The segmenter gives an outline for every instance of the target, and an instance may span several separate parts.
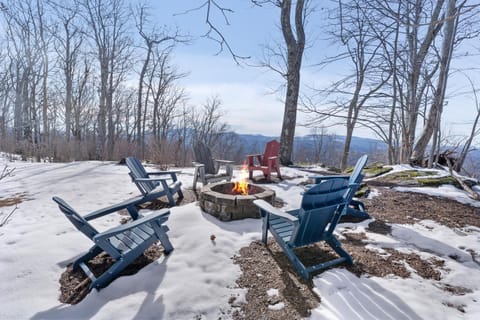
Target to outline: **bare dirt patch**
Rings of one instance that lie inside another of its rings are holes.
[[[10,206],[17,205],[22,202],[28,200],[27,195],[25,194],[20,194],[13,197],[6,198],[0,199],[0,207],[6,207]]]
[[[406,224],[412,224],[420,220],[429,219],[451,228],[461,228],[467,226],[473,226],[480,227],[480,208],[467,205],[449,199],[411,192],[401,192],[395,191],[389,188],[381,187],[377,189],[380,195],[370,199],[364,199],[363,201],[370,215],[376,219],[391,223]]]
[[[312,291],[312,284],[305,282],[298,277],[278,245],[271,240],[267,249],[262,242],[254,241],[247,247],[242,248],[239,255],[234,257],[234,262],[240,265],[242,274],[237,281],[239,287],[248,289],[246,296],[247,304],[241,304],[239,309],[234,312],[234,319],[277,319],[281,320],[298,319],[308,317],[311,309],[318,305],[320,301],[319,297]],[[278,289],[278,295],[268,295],[269,289]],[[279,310],[275,310],[275,306],[279,307],[279,303],[283,303],[284,307]],[[238,307],[233,301],[231,302],[234,306]]]
[[[85,275],[81,269],[75,270],[75,272],[72,268],[70,264],[62,274],[59,281],[60,283],[60,295],[59,300],[63,303],[76,304],[82,300],[90,291],[88,288],[91,282],[89,278]],[[125,269],[121,272],[119,276],[132,275],[136,273],[141,269],[150,263],[160,258],[163,252],[163,247],[156,245],[152,245],[141,255]],[[96,277],[100,275],[116,262],[108,255],[103,253],[88,262],[88,265]]]

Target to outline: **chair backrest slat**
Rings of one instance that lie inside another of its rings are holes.
[[[98,231],[92,226],[80,215],[70,206],[62,199],[58,197],[53,197],[53,199],[58,205],[60,209],[75,227],[84,234],[90,239],[93,239],[94,236],[98,234]]]
[[[351,189],[348,184],[348,180],[339,178],[335,179],[325,180],[314,186],[305,192],[302,199],[302,203],[299,214],[299,225],[297,229],[296,234],[292,235],[292,241],[295,246],[300,246],[324,240],[330,236],[338,222],[340,216],[344,210],[350,194]]]
[[[328,237],[330,228],[327,229],[328,225],[329,224],[333,223],[335,215],[340,214],[337,210],[341,210],[340,204],[335,204],[328,206],[306,211],[300,208],[301,223],[296,234],[293,238],[294,239],[293,243],[297,246],[302,246],[317,242],[325,239]]]
[[[358,159],[356,164],[350,176],[349,182],[352,184],[353,183],[359,183],[363,180],[364,174],[363,176],[362,171],[367,163],[368,157],[367,155],[364,155]]]
[[[306,191],[305,192],[302,199],[301,206],[304,210],[308,210],[325,206],[327,206],[333,203],[336,203],[338,199],[344,197],[346,192],[348,191],[348,180],[344,179],[330,179],[315,185]]]
[[[159,184],[158,182],[150,181],[137,181],[134,179],[143,178],[148,178],[148,175],[144,167],[138,159],[134,157],[126,157],[126,164],[130,171],[129,174],[139,189],[144,195],[155,189]]]
[[[275,140],[270,140],[266,145],[263,159],[261,165],[265,166],[268,165],[268,159],[269,157],[278,156],[279,154],[280,147],[280,143],[279,142]]]
[[[196,141],[193,148],[194,152],[195,161],[199,163],[204,164],[205,168],[205,173],[208,174],[217,174],[217,170],[216,170],[214,162],[210,148],[204,143],[201,141]]]

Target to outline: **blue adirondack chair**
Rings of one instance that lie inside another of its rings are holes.
[[[263,222],[262,231],[262,240],[266,245],[269,230],[303,279],[309,279],[312,272],[345,262],[349,264],[353,263],[352,257],[342,248],[341,244],[336,238],[333,233],[341,216],[345,213],[350,199],[357,185],[348,183],[347,179],[329,179],[313,186],[304,193],[300,208],[286,212],[274,207],[264,200],[255,200],[254,204],[259,207]],[[295,254],[294,249],[321,241],[325,241],[339,256],[338,258],[315,265],[306,267]]]
[[[169,254],[173,249],[166,232],[168,231],[168,227],[162,224],[167,221],[170,213],[168,209],[162,209],[157,212],[144,217],[140,216],[136,209],[136,205],[142,203],[142,198],[140,197],[115,205],[102,209],[93,212],[84,216],[79,214],[69,205],[65,201],[58,197],[53,197],[53,199],[58,205],[60,209],[76,228],[94,242],[94,244],[87,253],[84,254],[73,262],[74,271],[80,267],[83,271],[91,280],[90,289],[94,288],[99,289],[107,285],[123,270],[155,242],[159,240],[163,246],[165,254]],[[99,233],[88,221],[123,209],[127,209],[133,220],[124,224]],[[98,255],[104,251],[108,254],[116,261],[113,265],[101,275],[95,276],[88,266],[87,262]]]
[[[347,180],[349,184],[357,184],[358,187],[353,192],[352,198],[360,185],[364,177],[362,171],[366,164],[368,159],[368,155],[364,155],[358,159],[356,164],[351,174],[352,175],[343,175],[321,176],[314,176],[309,178],[313,179],[315,184],[331,179],[343,179]],[[370,215],[366,212],[364,204],[360,201],[351,199],[348,206],[346,215],[357,218],[365,219],[369,219]],[[311,187],[313,185],[308,185],[307,188]]]
[[[141,162],[136,157],[126,157],[126,164],[130,171],[129,174],[132,180],[136,185],[142,194],[145,202],[154,200],[162,196],[167,196],[170,206],[175,206],[174,194],[177,193],[179,201],[184,197],[181,188],[181,182],[177,180],[176,174],[179,171],[165,171],[147,172]]]

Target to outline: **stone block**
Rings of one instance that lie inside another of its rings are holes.
[[[212,191],[207,191],[200,193],[199,199],[202,200],[211,202],[216,203],[217,197],[217,193]]]
[[[236,196],[232,195],[228,195],[218,194],[217,192],[217,196],[216,203],[221,205],[234,206],[235,204],[235,200]]]
[[[236,202],[237,206],[244,206],[250,204],[255,200],[258,199],[254,196],[256,195],[247,195],[243,196],[236,196]]]

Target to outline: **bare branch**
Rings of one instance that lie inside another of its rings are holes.
[[[8,221],[8,220],[18,208],[17,204],[16,206],[15,204],[15,208],[13,208],[11,212],[5,216],[3,220],[0,223],[0,227],[3,227]]]
[[[228,14],[235,13],[232,9],[225,7],[221,6],[216,0],[207,0],[199,6],[185,11],[175,15],[186,14],[195,11],[206,10],[205,17],[205,22],[208,26],[208,30],[203,36],[217,43],[219,47],[215,55],[219,55],[221,53],[226,49],[230,54],[234,61],[238,64],[240,64],[240,60],[247,59],[251,56],[246,56],[238,55],[235,51],[231,46],[229,42],[226,38],[223,33],[212,21],[212,16],[215,9],[219,12],[227,26],[230,25]]]
[[[0,174],[0,180],[1,180],[8,176],[12,175],[12,174],[15,169],[15,168],[10,169],[9,170],[8,165],[5,165],[1,173]]]

